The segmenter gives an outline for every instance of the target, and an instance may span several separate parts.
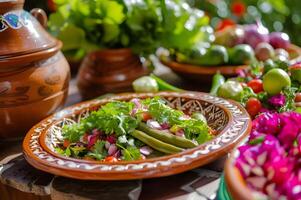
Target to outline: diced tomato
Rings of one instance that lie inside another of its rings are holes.
[[[296,93],[295,100],[295,102],[301,102],[301,93]]]
[[[63,145],[65,148],[69,147],[70,143],[70,141],[68,140],[64,140]]]
[[[116,162],[117,160],[117,158],[113,156],[109,156],[105,158],[105,161],[108,162]]]
[[[263,91],[263,84],[262,80],[258,79],[254,79],[250,81],[247,83],[248,88],[249,87],[253,89],[252,90],[256,93],[259,93]]]
[[[149,112],[143,112],[142,114],[141,112],[142,120],[146,122],[147,120],[152,119],[152,117]]]
[[[253,97],[249,99],[248,100],[246,104],[246,109],[250,115],[250,116],[254,118],[260,111],[262,107],[262,105],[260,101],[256,98]]]
[[[85,133],[82,138],[83,142],[87,142],[88,140],[88,135],[89,134]]]

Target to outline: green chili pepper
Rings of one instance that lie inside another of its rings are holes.
[[[219,73],[221,72],[217,72],[213,77],[212,86],[210,92],[211,95],[217,95],[217,90],[218,92],[219,87],[225,83],[225,78],[224,76]]]
[[[183,149],[172,145],[170,144],[165,143],[155,138],[154,138],[143,132],[138,130],[135,130],[130,134],[134,137],[139,140],[148,145],[154,149],[161,152],[168,154],[172,154],[177,153],[183,151]]]
[[[183,90],[178,88],[166,82],[153,74],[149,75],[154,79],[155,79],[158,84],[160,92],[161,91],[171,91],[178,92],[185,91]]]
[[[174,145],[178,147],[185,148],[193,148],[197,146],[195,143],[190,140],[184,138],[168,133],[158,130],[153,129],[149,127],[144,123],[140,123],[138,129],[155,138],[166,143]]]

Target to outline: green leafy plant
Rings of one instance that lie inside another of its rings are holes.
[[[123,0],[54,0],[58,7],[57,12],[50,15],[49,26],[49,31],[64,43],[63,50],[66,55],[76,59],[80,59],[88,52],[100,49],[131,48],[137,54],[148,55],[154,53],[157,48],[161,46],[168,48],[183,49],[189,48],[197,42],[208,41],[210,34],[205,26],[209,24],[209,19],[205,16],[203,11],[191,7],[183,0],[139,0],[135,1]]]

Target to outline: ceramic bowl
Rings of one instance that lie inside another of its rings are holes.
[[[209,94],[194,92],[185,92],[181,93],[173,92],[161,92],[159,93],[142,93],[140,94],[130,93],[118,95],[99,100],[93,100],[81,103],[65,109],[47,118],[36,125],[29,131],[24,140],[23,147],[25,157],[30,164],[39,169],[45,171],[58,175],[79,179],[94,180],[121,180],[158,177],[176,174],[182,172],[204,165],[223,156],[233,148],[244,138],[249,134],[251,126],[251,119],[243,107],[237,103],[208,95]],[[91,110],[97,109],[102,105],[114,100],[128,101],[134,98],[140,98],[142,99],[156,96],[160,96],[167,101],[170,106],[184,111],[190,113],[197,111],[202,112],[206,118],[210,127],[218,131],[218,135],[213,139],[195,148],[176,154],[136,161],[122,161],[114,162],[90,161],[64,157],[55,152],[54,147],[61,136],[61,127],[65,124],[76,121],[88,115]]]
[[[212,80],[213,75],[219,72],[225,76],[228,77],[232,77],[237,76],[238,71],[243,70],[241,69],[246,69],[250,66],[246,65],[228,66],[225,65],[223,66],[198,66],[190,64],[181,63],[171,60],[160,59],[161,62],[172,70],[177,74],[183,78],[198,82],[211,82]],[[290,61],[291,63],[295,63],[301,61],[301,48],[297,46],[293,45],[291,45],[291,46],[288,50],[288,51],[290,55]]]
[[[134,54],[130,48],[122,48],[118,49],[107,49],[90,52],[85,58],[81,64],[78,74],[77,79],[77,85],[82,98],[86,100],[94,98],[107,93],[111,93],[128,92],[133,91],[132,86],[132,82],[138,78],[145,75],[149,74],[149,71],[146,66],[143,65],[138,55]]]

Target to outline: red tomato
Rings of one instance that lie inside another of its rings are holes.
[[[247,83],[248,88],[249,87],[253,89],[252,90],[256,93],[262,92],[263,90],[263,84],[262,80],[258,79],[254,79],[250,81]]]
[[[105,158],[105,161],[108,162],[116,162],[117,160],[117,158],[113,156],[109,156]]]
[[[63,145],[66,149],[70,144],[70,141],[68,140],[64,140]]]
[[[296,93],[295,100],[295,102],[301,102],[301,93]]]
[[[299,63],[294,65],[293,65],[288,68],[292,70],[296,69],[300,69],[301,67],[301,63]]]
[[[142,120],[146,122],[147,120],[152,119],[152,117],[149,112],[144,112],[140,115],[142,115]]]
[[[53,0],[48,0],[47,3],[47,5],[49,9],[51,12],[55,12],[57,8],[57,7]]]
[[[260,111],[262,107],[261,102],[256,98],[252,97],[249,99],[248,100],[246,104],[246,109],[250,115],[250,116],[254,118]]]
[[[244,3],[239,1],[237,2],[232,3],[231,8],[232,13],[237,16],[240,17],[244,15],[246,11],[246,7]]]
[[[217,25],[217,29],[216,27],[217,31],[220,31],[226,28],[227,27],[236,25],[235,24],[235,22],[231,19],[223,19],[225,20],[221,20]]]

